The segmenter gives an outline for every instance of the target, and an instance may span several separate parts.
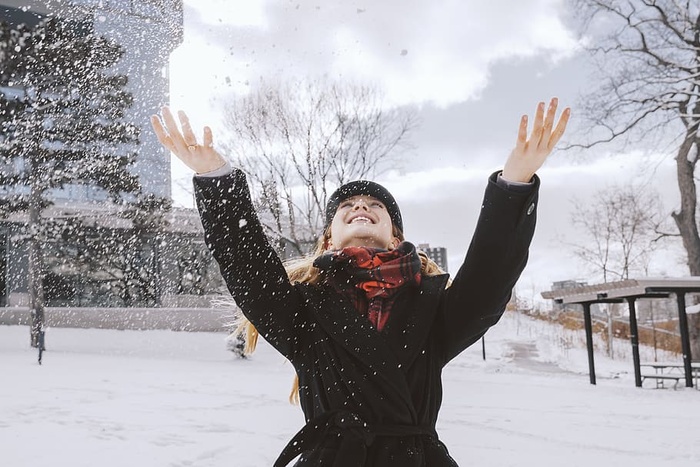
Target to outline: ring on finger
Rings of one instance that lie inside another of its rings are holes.
[[[189,151],[194,151],[196,150],[198,145],[196,144],[191,144],[187,146]]]

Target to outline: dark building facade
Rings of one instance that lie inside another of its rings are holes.
[[[134,97],[134,103],[124,118],[141,129],[136,161],[133,171],[138,176],[144,192],[163,198],[171,198],[171,177],[170,154],[161,147],[151,129],[149,117],[169,101],[169,61],[171,52],[183,41],[183,0],[69,0],[55,1],[17,0],[0,0],[0,19],[11,24],[34,26],[47,17],[54,17],[71,25],[114,40],[124,49],[124,54],[114,68],[114,73],[128,76],[127,90]],[[22,306],[28,304],[27,283],[27,244],[21,233],[26,220],[19,216],[0,219],[0,306]],[[183,259],[182,250],[160,248],[161,242],[151,242],[149,261],[158,262],[154,267],[162,277],[158,278],[158,294],[162,304],[177,306],[177,294],[200,293],[202,287],[216,287],[218,278],[206,271],[193,272],[185,263],[197,262],[198,258]],[[109,206],[98,206],[103,195],[98,188],[87,185],[72,185],[55,193],[55,206],[45,216],[79,215],[116,229],[124,228]],[[201,241],[201,226],[195,213],[190,210],[175,210],[169,217],[169,226],[160,237],[172,239],[174,243],[197,245],[196,251],[205,249]],[[207,284],[194,283],[202,273],[206,276]],[[61,276],[62,271],[46,271],[51,277]],[[11,93],[12,89],[0,89]]]
[[[426,253],[428,257],[434,261],[443,271],[448,272],[448,266],[447,249],[443,247],[432,247],[428,244],[419,244],[418,249]]]
[[[565,280],[561,281],[556,281],[552,283],[551,290],[554,291],[572,288],[582,287],[587,285],[587,282],[572,280]],[[583,312],[583,306],[579,304],[563,304],[552,301],[552,308],[554,312],[572,311]],[[597,304],[593,304],[592,309],[598,311],[599,305]]]
[[[0,19],[15,24],[35,25],[44,17],[53,16],[91,30],[96,34],[114,40],[124,48],[124,55],[115,67],[114,73],[128,76],[127,90],[134,97],[134,104],[124,118],[142,129],[134,171],[139,177],[145,192],[166,198],[171,198],[171,178],[169,153],[163,149],[150,129],[150,116],[169,100],[169,59],[172,52],[183,40],[183,0],[68,0],[59,1],[13,0],[0,0]],[[91,201],[100,195],[92,186],[72,186],[60,193],[60,197],[72,202]]]

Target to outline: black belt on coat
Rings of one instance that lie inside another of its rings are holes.
[[[337,457],[343,461],[343,465],[352,465],[363,466],[368,447],[373,443],[376,436],[394,436],[398,437],[427,435],[437,438],[437,434],[434,428],[430,426],[404,425],[375,425],[371,426],[364,422],[357,414],[342,410],[336,410],[324,413],[311,420],[293,437],[277,459],[273,467],[284,467],[302,452],[310,450],[316,446],[334,429],[340,431],[342,435]]]

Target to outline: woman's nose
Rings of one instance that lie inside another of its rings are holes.
[[[362,208],[363,209],[368,210],[368,206],[366,202],[363,200],[358,200],[353,203],[353,210],[358,210]]]

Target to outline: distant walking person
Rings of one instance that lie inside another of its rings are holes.
[[[441,370],[448,362],[481,337],[500,318],[528,258],[528,249],[534,232],[539,181],[536,174],[564,132],[571,112],[565,109],[555,125],[557,102],[554,98],[545,112],[545,103],[538,104],[529,138],[527,115],[521,119],[516,143],[502,170],[489,176],[479,219],[463,264],[448,287],[448,276],[404,238],[402,214],[391,192],[376,182],[361,180],[342,185],[330,196],[325,213],[326,228],[320,233],[315,253],[290,265],[287,270],[272,248],[254,211],[244,172],[230,166],[214,148],[211,130],[206,126],[200,145],[184,112],[179,113],[179,125],[167,107],[151,121],[160,142],[195,172],[194,187],[207,242],[233,297],[252,327],[292,363],[297,375],[298,397],[307,422],[278,457],[273,467],[285,466],[300,455],[295,466],[370,467],[453,467],[457,465],[434,430],[442,400]]]

